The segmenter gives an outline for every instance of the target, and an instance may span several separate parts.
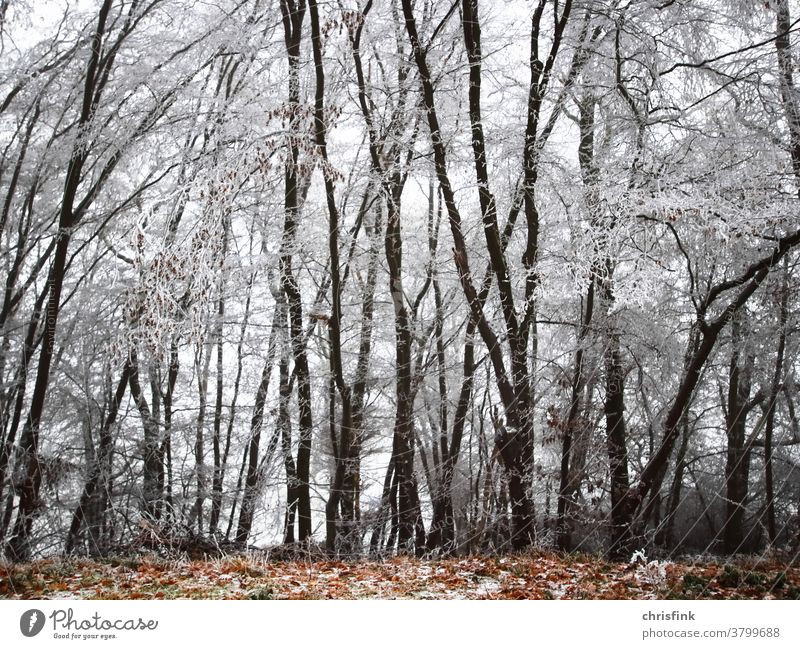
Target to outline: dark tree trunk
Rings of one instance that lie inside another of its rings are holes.
[[[223,356],[223,331],[225,311],[225,282],[224,265],[227,254],[228,240],[230,229],[229,215],[225,215],[223,225],[223,245],[218,267],[219,277],[219,294],[217,300],[217,320],[215,328],[215,336],[217,348],[215,382],[215,399],[212,428],[213,471],[211,497],[211,508],[209,520],[209,536],[216,537],[221,508],[224,473],[221,437],[224,383]]]
[[[43,306],[48,293],[47,287],[40,294],[35,304],[31,318],[28,324],[22,351],[20,357],[20,367],[17,377],[18,384],[14,401],[14,412],[0,452],[0,503],[4,492],[8,467],[11,457],[25,404],[25,397],[28,373],[29,361],[35,350],[37,342],[41,342],[42,334],[38,335]],[[0,525],[0,540],[5,539],[10,519],[14,495],[13,485],[9,485],[9,506]]]
[[[622,364],[618,332],[613,331],[609,334],[605,354],[605,370],[606,384],[604,408],[606,423],[607,448],[610,466],[611,492],[611,555],[622,556],[629,551],[630,512],[627,508],[625,496],[629,488],[628,461],[626,442],[626,430],[624,410],[624,392],[625,370]]]
[[[167,373],[167,384],[163,399],[164,411],[164,422],[163,439],[160,446],[158,463],[159,469],[157,492],[164,495],[156,510],[156,518],[160,520],[164,518],[169,520],[174,516],[173,482],[171,449],[172,433],[173,403],[175,387],[179,370],[178,347],[178,337],[173,337],[170,346],[170,356]]]
[[[774,372],[767,405],[764,448],[765,462],[765,509],[766,526],[769,542],[774,543],[777,535],[775,509],[775,499],[773,457],[773,442],[776,402],[784,374],[783,367],[786,344],[788,316],[789,279],[788,258],[785,258],[781,284],[778,325],[778,346]]]
[[[290,544],[296,542],[295,524],[298,501],[298,482],[296,465],[292,453],[292,443],[291,422],[289,412],[289,402],[291,395],[291,389],[289,381],[288,360],[284,354],[280,366],[280,374],[278,426],[281,433],[281,442],[286,478],[286,510],[284,524],[284,544]]]
[[[350,446],[350,454],[345,459],[345,472],[341,500],[341,512],[343,532],[342,547],[344,552],[352,555],[357,552],[360,538],[359,529],[361,518],[360,504],[361,484],[360,468],[364,425],[364,413],[369,366],[372,346],[372,333],[374,309],[374,299],[376,287],[382,226],[382,211],[379,204],[376,210],[375,220],[371,232],[371,244],[366,283],[362,299],[362,307],[359,352],[352,392],[352,416],[353,434]]]
[[[129,354],[129,364],[130,368],[129,381],[132,396],[140,414],[144,431],[143,452],[143,481],[141,511],[144,518],[151,521],[157,519],[157,514],[163,494],[160,490],[159,477],[161,466],[159,447],[159,422],[152,414],[149,406],[140,386],[138,355],[134,347]]]
[[[211,342],[205,343],[198,346],[195,357],[195,370],[197,375],[198,409],[195,424],[195,439],[194,448],[196,493],[195,502],[190,514],[188,525],[191,529],[196,521],[198,535],[202,535],[203,527],[204,504],[207,496],[207,472],[205,460],[205,436],[208,384],[212,347]]]
[[[421,517],[414,473],[413,399],[412,380],[412,338],[411,323],[405,303],[405,297],[402,286],[402,247],[400,229],[399,207],[395,200],[399,201],[399,195],[389,201],[385,243],[390,281],[390,292],[395,313],[396,403],[392,457],[394,463],[398,495],[398,549],[402,552],[418,553],[424,549],[416,544],[415,533],[417,522]]]
[[[384,546],[383,541],[387,523],[389,520],[391,504],[393,498],[392,494],[394,481],[394,464],[393,459],[390,459],[385,475],[381,499],[370,539],[370,550],[369,554],[370,558],[375,559],[380,558]]]
[[[416,479],[414,473],[413,397],[412,376],[413,323],[406,304],[402,281],[402,243],[400,221],[400,203],[405,177],[401,164],[403,150],[396,146],[388,150],[392,168],[388,170],[384,167],[382,145],[378,140],[377,129],[366,93],[366,84],[359,51],[363,21],[352,38],[354,59],[359,89],[359,101],[370,139],[370,157],[373,170],[380,176],[387,208],[387,218],[385,236],[385,251],[389,272],[389,290],[395,315],[395,387],[396,403],[392,455],[394,478],[397,490],[397,538],[399,551],[419,554],[424,551],[425,541]],[[402,68],[398,74],[401,87],[401,98],[405,96],[403,85],[406,74]],[[369,1],[363,12],[364,16],[372,6]],[[392,124],[393,129],[398,129],[398,124]]]
[[[568,551],[571,547],[571,534],[570,523],[567,519],[572,500],[579,487],[579,478],[573,465],[572,450],[574,438],[578,435],[583,424],[580,420],[581,404],[585,384],[584,363],[585,347],[594,309],[595,282],[593,277],[588,287],[581,325],[576,342],[576,348],[569,409],[563,428],[562,453],[560,471],[560,482],[557,512],[558,546],[562,551]]]
[[[72,554],[81,542],[83,528],[86,527],[88,552],[94,555],[103,553],[105,548],[102,538],[102,522],[108,503],[110,481],[112,472],[114,444],[115,438],[112,430],[130,378],[131,365],[126,363],[116,390],[109,405],[108,410],[100,431],[99,444],[82,493],[73,515],[65,546],[65,554]]]
[[[726,434],[728,443],[727,447],[725,477],[726,499],[726,518],[723,527],[724,548],[727,553],[732,554],[743,551],[745,542],[744,523],[748,490],[750,448],[746,446],[746,425],[748,410],[747,403],[750,397],[752,378],[752,357],[748,347],[743,313],[739,313],[732,319],[731,355],[727,401]]]
[[[557,512],[558,545],[561,550],[568,551],[571,545],[571,534],[570,523],[567,519],[568,511],[575,493],[579,487],[579,480],[573,467],[572,448],[575,436],[579,434],[581,403],[585,382],[584,359],[588,336],[594,313],[596,283],[600,280],[594,267],[589,280],[581,321],[576,340],[576,348],[569,410],[563,426],[562,454],[560,472],[560,482]],[[590,219],[595,220],[598,169],[595,162],[594,143],[595,113],[595,101],[590,97],[579,101],[579,162],[586,196],[585,203],[591,212]],[[595,259],[595,266],[599,263],[599,259]]]
[[[497,427],[496,443],[508,473],[513,525],[512,544],[516,550],[527,545],[533,540],[533,508],[528,489],[533,467],[533,437],[532,398],[528,366],[528,341],[535,320],[532,295],[536,282],[534,271],[538,233],[530,200],[525,204],[528,220],[528,239],[524,261],[527,272],[525,309],[522,321],[518,320],[510,288],[510,280],[499,234],[493,197],[489,190],[486,171],[487,166],[480,113],[480,38],[476,3],[466,0],[463,7],[465,36],[470,62],[470,117],[475,168],[487,247],[498,282],[511,362],[511,375],[507,372],[499,339],[484,315],[479,294],[473,283],[461,221],[461,217],[447,170],[447,156],[435,103],[433,82],[425,50],[420,42],[411,0],[403,0],[402,4],[406,27],[422,86],[422,93],[434,155],[435,168],[446,206],[454,244],[454,257],[463,291],[484,343],[488,348],[498,386],[506,411],[506,425]],[[567,2],[564,19],[569,12]]]
[[[292,249],[298,225],[299,209],[298,147],[296,137],[292,137],[289,147],[290,152],[285,165],[284,227],[280,258],[281,280],[288,304],[295,375],[297,383],[299,435],[292,504],[296,507],[299,526],[298,540],[302,542],[310,538],[312,531],[310,489],[310,462],[313,424],[312,416],[309,371],[303,327],[302,303],[300,290],[292,266]],[[305,0],[280,0],[284,31],[284,36],[289,68],[289,85],[288,102],[290,109],[290,131],[293,135],[299,133],[300,117],[299,72],[302,36],[302,26],[306,7]]]
[[[672,451],[681,430],[680,423],[689,404],[706,363],[714,348],[721,332],[736,312],[746,304],[764,280],[771,269],[791,250],[800,243],[800,230],[779,239],[771,253],[751,264],[739,275],[711,287],[702,302],[698,304],[698,317],[695,324],[700,331],[700,339],[693,353],[687,354],[688,361],[677,391],[665,415],[662,427],[663,433],[660,444],[641,472],[638,482],[628,490],[621,505],[628,520],[626,524],[630,528],[642,512],[642,507],[648,495],[657,492],[661,487]],[[738,287],[738,291],[726,304],[720,307],[720,314],[711,320],[707,318],[708,310],[723,294]]]
[[[656,541],[670,550],[677,550],[675,527],[676,516],[682,499],[683,480],[686,468],[686,458],[690,433],[687,413],[682,424],[681,442],[676,457],[674,473],[667,502],[667,509],[665,517],[660,526],[660,532],[657,536]]]
[[[264,413],[276,347],[279,328],[284,328],[286,319],[282,296],[276,291],[276,302],[268,346],[267,357],[263,367],[259,384],[256,394],[253,414],[250,425],[250,434],[246,449],[246,476],[237,530],[235,539],[237,546],[242,547],[246,545],[252,525],[254,509],[259,490],[259,452],[261,433],[263,425]]]

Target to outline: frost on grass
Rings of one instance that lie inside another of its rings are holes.
[[[46,560],[24,564],[0,564],[0,599],[512,599],[800,599],[800,566],[771,558],[755,558],[724,562],[711,559],[667,562],[638,557],[636,561],[615,564],[593,556],[534,553],[503,558],[467,557],[426,561],[403,557],[382,561],[339,562],[335,561],[270,561],[259,555],[231,556],[211,561],[167,561],[153,557],[122,558],[102,560]]]

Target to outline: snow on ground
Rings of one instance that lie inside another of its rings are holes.
[[[276,561],[257,553],[204,561],[166,560],[148,556],[126,557],[94,561],[86,559],[44,560],[20,565],[0,564],[0,598],[29,599],[183,599],[636,599],[699,598],[800,599],[800,566],[794,561],[754,557],[734,562],[710,559],[662,562],[641,560],[620,564],[589,556],[537,552],[507,557],[461,557],[427,561],[401,556],[383,561]]]

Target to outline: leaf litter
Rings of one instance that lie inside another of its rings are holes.
[[[614,562],[590,555],[568,555],[542,551],[503,557],[470,556],[425,560],[402,556],[379,561],[271,560],[268,554],[251,553],[206,560],[175,559],[168,560],[154,556],[119,557],[104,559],[46,559],[22,564],[0,563],[0,598],[7,599],[800,599],[800,568],[796,561],[785,561],[772,557],[748,557],[725,562],[711,558],[662,561],[633,556],[631,562]]]

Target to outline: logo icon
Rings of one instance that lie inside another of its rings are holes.
[[[31,609],[24,612],[20,619],[20,629],[23,635],[27,637],[33,637],[40,633],[44,626],[45,622],[45,616],[43,612],[37,609]]]

